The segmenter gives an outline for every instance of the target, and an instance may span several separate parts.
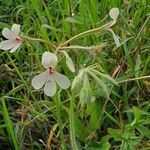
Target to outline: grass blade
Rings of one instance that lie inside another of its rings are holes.
[[[2,112],[4,120],[4,121],[6,125],[7,132],[11,143],[15,150],[19,150],[19,146],[18,141],[13,128],[12,122],[10,118],[9,113],[6,106],[4,98],[3,97],[1,102],[2,104]]]

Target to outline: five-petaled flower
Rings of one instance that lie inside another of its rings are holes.
[[[5,40],[1,42],[0,43],[0,49],[5,50],[10,50],[10,52],[14,52],[18,47],[19,49],[19,47],[23,41],[23,39],[18,35],[20,31],[20,25],[16,24],[13,24],[11,30],[7,29],[9,28],[4,28],[2,31],[2,35],[8,40]]]
[[[59,73],[54,70],[54,69],[57,64],[58,60],[56,55],[52,53],[48,52],[44,52],[42,56],[42,64],[45,69],[46,67],[46,71],[45,71],[42,73],[38,75],[33,78],[31,83],[32,85],[35,89],[39,89],[43,87],[44,85],[44,92],[47,96],[51,96],[55,95],[57,89],[56,82],[62,89],[66,89],[69,88],[70,84],[70,80],[65,76],[64,75]]]

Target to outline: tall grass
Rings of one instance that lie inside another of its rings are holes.
[[[13,23],[21,24],[21,31],[23,36],[28,36],[34,38],[39,38],[48,42],[42,43],[29,41],[29,43],[23,46],[13,54],[0,50],[0,93],[1,107],[0,112],[1,116],[0,121],[0,148],[17,149],[94,149],[119,149],[123,150],[130,149],[148,149],[150,133],[149,127],[150,119],[150,87],[149,79],[150,59],[149,55],[150,43],[149,25],[150,23],[150,5],[148,0],[132,0],[128,1],[112,0],[54,0],[50,1],[38,0],[24,0],[6,1],[2,0],[0,3],[0,30],[6,27],[10,28]],[[37,74],[43,71],[41,63],[41,57],[44,51],[48,51],[55,52],[55,49],[51,47],[48,43],[52,44],[57,47],[70,45],[86,47],[87,49],[82,48],[67,49],[68,54],[73,60],[76,69],[75,73],[71,73],[66,66],[65,59],[60,53],[59,58],[59,62],[57,70],[67,76],[74,83],[76,79],[77,84],[75,88],[70,87],[69,90],[57,91],[57,94],[52,98],[45,96],[42,90],[38,91],[31,88],[31,79]],[[101,31],[101,27],[112,20],[108,15],[109,10],[114,7],[119,7],[120,13],[117,22],[112,28],[115,33],[119,38],[121,45],[116,47],[112,34],[106,30]],[[104,45],[99,48],[91,49],[89,47],[97,46]]]

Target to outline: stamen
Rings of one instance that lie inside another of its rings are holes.
[[[18,42],[19,43],[23,41],[20,37],[16,37],[16,42]]]
[[[49,67],[48,70],[49,75],[52,75],[54,70],[52,67]]]

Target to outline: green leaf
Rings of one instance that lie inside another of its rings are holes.
[[[104,136],[101,141],[101,144],[99,148],[101,148],[101,150],[109,150],[109,149],[111,146],[109,142],[107,141],[109,140],[108,136]]]
[[[83,121],[78,119],[78,117],[74,115],[74,121],[75,125],[74,126],[75,128],[75,132],[77,137],[80,141],[85,142],[85,140],[90,134],[90,132],[85,125]]]
[[[132,110],[134,114],[135,118],[133,122],[131,123],[131,127],[132,126],[140,120],[141,116],[141,110],[140,110],[136,107],[135,106]]]
[[[88,150],[109,150],[111,146],[109,142],[108,143],[109,137],[107,136],[103,136],[105,137],[102,137],[101,141],[98,143],[99,142],[93,143],[89,146]]]
[[[90,116],[91,114],[90,120],[88,126],[91,130],[92,128],[92,131],[95,131],[100,125],[100,117],[102,109],[101,102],[99,101],[95,101],[93,102],[92,103],[92,104],[88,106],[87,111],[88,111],[87,114],[88,112]]]
[[[69,69],[71,72],[75,72],[75,69],[74,64],[72,60],[69,56],[66,51],[60,51],[65,55],[66,59],[66,64]]]
[[[11,143],[15,150],[19,150],[19,146],[17,138],[15,134],[11,119],[10,118],[7,108],[5,102],[4,98],[3,97],[1,103],[2,101],[2,112],[4,119],[4,121],[7,126],[6,127],[9,138],[11,141]]]
[[[122,134],[123,133],[115,129],[109,128],[108,129],[108,133],[116,140],[123,140]]]
[[[78,72],[80,73],[73,79],[71,88],[72,90],[73,91],[77,89],[77,90],[81,90],[80,87],[83,86],[83,80],[84,72],[82,70]]]
[[[91,71],[100,77],[104,80],[107,80],[105,81],[118,86],[117,82],[112,78],[108,75],[100,72],[94,69],[90,69]]]
[[[93,77],[93,78],[100,88],[102,94],[103,93],[102,97],[103,96],[107,98],[109,98],[109,89],[107,87],[105,82],[101,79],[96,76],[95,73],[91,72],[92,71],[87,71],[90,76]]]
[[[141,133],[142,134],[148,138],[150,138],[150,129],[141,125],[137,126],[139,127],[136,127]]]
[[[81,106],[82,108],[85,104],[89,104],[92,98],[91,90],[90,86],[89,79],[88,75],[85,73],[83,79],[83,88],[81,89],[80,96],[80,100]]]

